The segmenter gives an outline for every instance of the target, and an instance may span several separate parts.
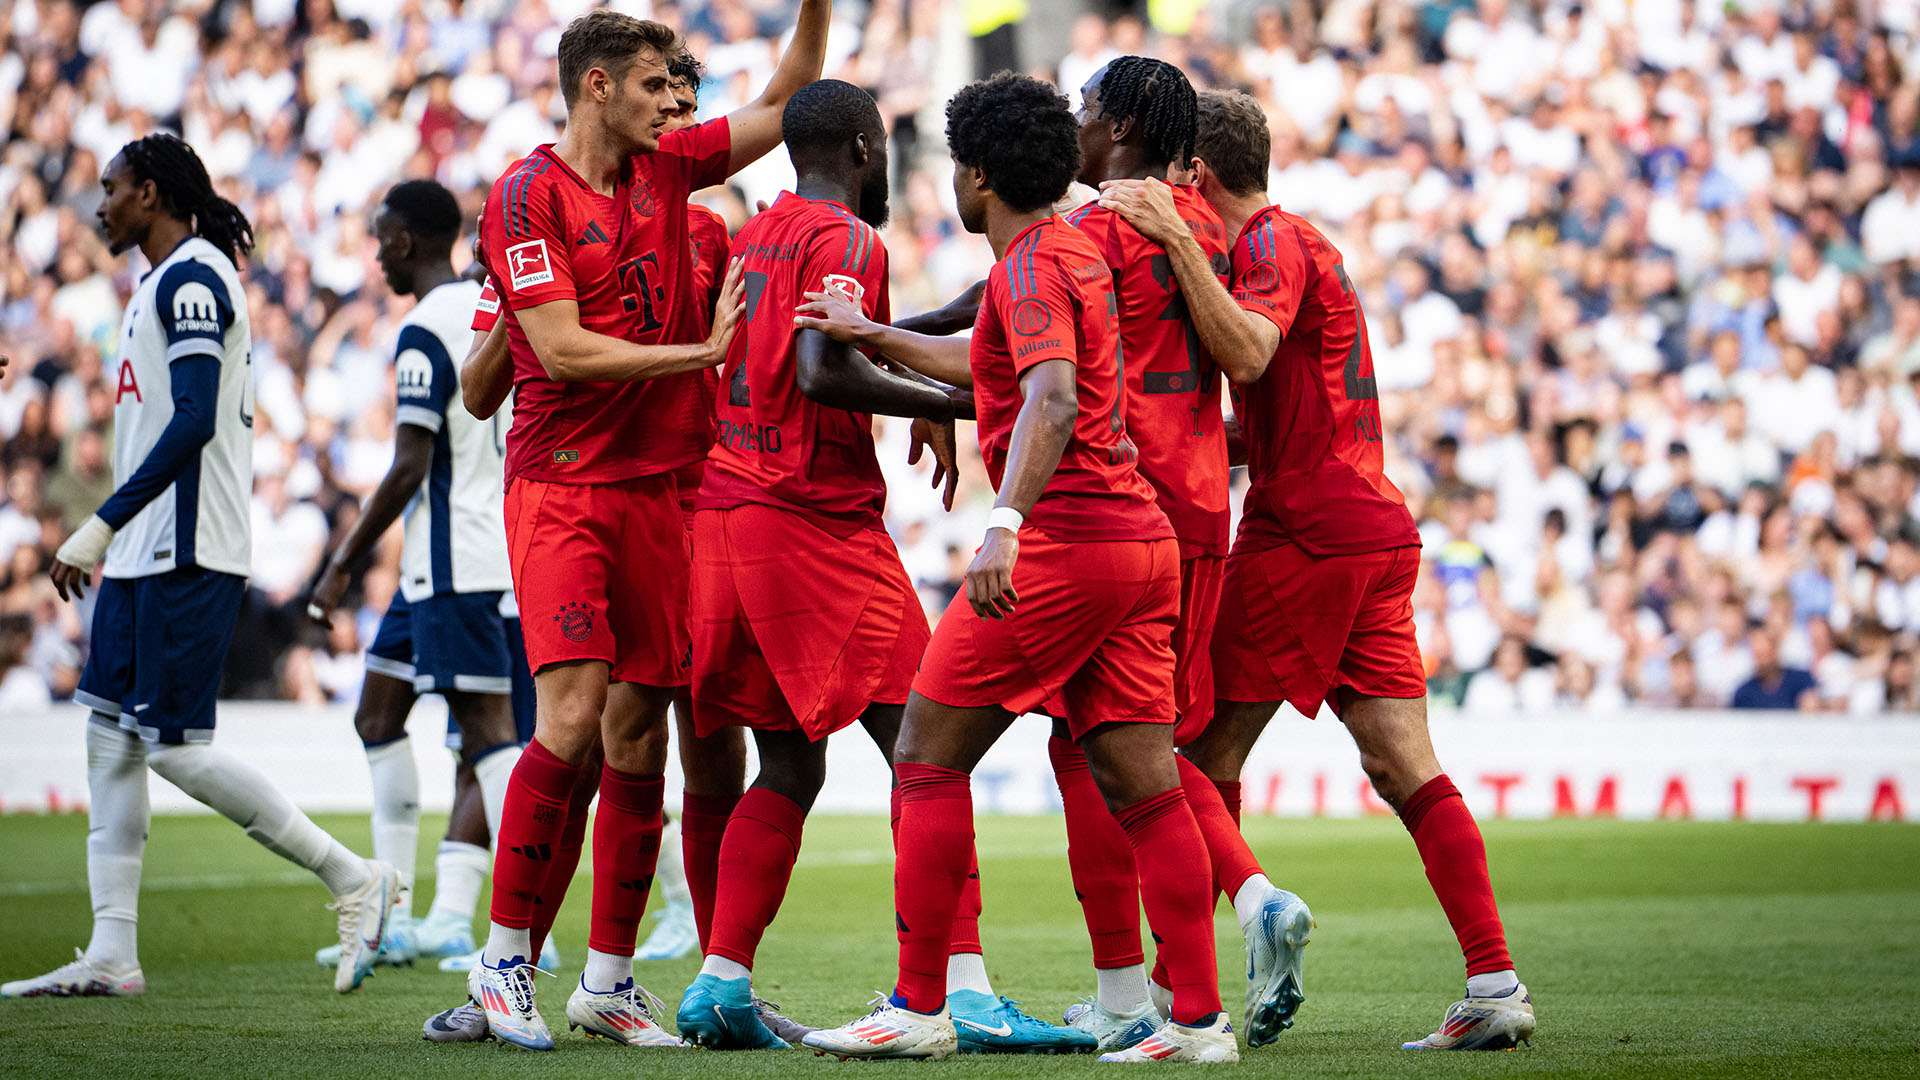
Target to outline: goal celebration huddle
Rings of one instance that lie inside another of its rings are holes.
[[[321,952],[340,993],[358,990],[377,962],[421,957],[467,974],[443,1012],[394,1027],[393,1038],[551,1049],[572,1030],[650,1052],[808,1049],[845,1059],[942,1058],[957,1053],[1092,1053],[1103,1062],[1231,1062],[1313,1019],[1305,979],[1311,901],[1285,889],[1284,851],[1255,853],[1239,832],[1241,768],[1279,706],[1338,715],[1376,792],[1404,823],[1465,960],[1466,986],[1433,1033],[1379,1032],[1408,1049],[1509,1049],[1534,1037],[1534,1007],[1509,955],[1478,826],[1432,750],[1412,602],[1421,536],[1382,464],[1380,413],[1363,314],[1338,250],[1306,220],[1268,203],[1268,121],[1247,95],[1196,91],[1177,66],[1136,55],[1112,59],[1080,86],[1077,110],[1050,84],[1008,73],[965,86],[945,106],[958,218],[996,257],[988,277],[940,310],[895,321],[889,296],[887,127],[866,90],[822,78],[831,4],[808,0],[765,89],[727,116],[696,124],[699,61],[670,27],[600,9],[571,22],[556,46],[566,127],[494,180],[479,222],[475,274],[453,269],[465,221],[453,193],[429,179],[387,190],[369,229],[389,288],[416,299],[393,345],[397,427],[392,465],[314,584],[307,612],[326,623],[381,535],[403,523],[402,580],[371,647],[356,721],[374,788],[372,859],[325,833],[253,766],[215,746],[216,694],[249,569],[253,370],[243,266],[253,234],[185,141],[159,133],[128,142],[103,170],[99,227],[115,255],[139,248],[149,264],[118,333],[112,496],[60,547],[51,573],[62,596],[94,592],[92,647],[75,699],[89,708],[87,867],[94,935],[71,965],[0,986],[2,997],[144,995],[136,928],[151,769],[323,883],[338,914],[338,943]],[[781,910],[834,737],[871,739],[891,767],[897,972],[861,1018],[789,1017],[755,993],[756,952]],[[970,773],[1017,716],[1048,716],[1073,888],[1092,948],[1091,995],[1053,1022],[1021,1009],[987,978]],[[874,415],[904,418],[951,510],[961,439],[975,438],[997,498],[959,594],[932,629],[881,516],[888,496],[872,432]],[[430,910],[413,915],[419,788],[404,722],[420,694],[445,697],[459,773]],[[635,981],[639,930],[655,887],[684,891],[704,962],[678,998]],[[689,198],[783,147],[797,181],[736,233]],[[571,989],[535,981],[581,861],[591,866],[585,963]],[[685,776],[678,820],[665,822],[668,753]],[[1221,1000],[1220,951],[1246,975],[1243,1000]],[[1228,474],[1242,465],[1251,484],[1233,535]],[[1216,943],[1213,911],[1224,896],[1242,939]],[[480,935],[473,910],[488,874],[492,900]],[[1068,213],[1074,181],[1099,194]]]

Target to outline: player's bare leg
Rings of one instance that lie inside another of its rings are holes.
[[[1465,998],[1448,1008],[1440,1031],[1404,1046],[1410,1049],[1508,1049],[1531,1038],[1536,1024],[1528,992],[1515,975],[1491,887],[1484,842],[1470,811],[1437,760],[1428,730],[1425,698],[1395,699],[1346,694],[1339,711],[1360,752],[1361,764],[1378,794],[1395,810],[1415,840],[1430,882],[1453,927],[1466,961],[1469,982]]]

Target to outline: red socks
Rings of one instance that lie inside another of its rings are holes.
[[[1181,788],[1174,788],[1124,807],[1114,815],[1130,840],[1140,874],[1141,895],[1147,918],[1158,942],[1173,993],[1172,1020],[1185,1024],[1199,1024],[1221,1011],[1212,919],[1212,891],[1200,832]]]
[[[899,974],[894,996],[899,1004],[918,1013],[938,1013],[945,1004],[947,959],[956,910],[966,887],[973,843],[972,801],[969,774],[957,770],[916,763],[902,763],[895,766],[898,818],[895,834],[895,897],[897,934],[899,942]]]
[[[547,876],[536,898],[530,935],[531,947],[536,958],[541,953],[581,859],[592,802],[599,789],[600,771],[583,768],[578,773],[569,801],[567,816]]]
[[[1213,781],[1215,786],[1224,804],[1236,827],[1240,826],[1242,819],[1242,781],[1233,781]]]
[[[950,936],[949,955],[983,953],[979,930],[979,918],[983,908],[977,852],[970,847],[970,858],[967,876],[960,896]]]
[[[593,898],[588,947],[602,953],[631,956],[656,867],[662,823],[664,777],[625,773],[608,765],[603,768],[600,787],[601,800],[593,836]]]
[[[1048,751],[1062,797],[1068,842],[1069,866],[1075,892],[1082,907],[1090,938],[1095,969],[1109,969],[1143,964],[1138,879],[1133,850],[1126,833],[1107,808],[1082,750],[1068,739],[1049,738]]]
[[[708,942],[715,909],[715,898],[723,839],[732,813],[741,796],[731,795],[702,795],[689,792],[684,795],[680,820],[683,857],[687,880],[703,955]]]
[[[783,795],[758,787],[749,789],[738,802],[727,825],[719,856],[718,879],[726,888],[718,890],[707,954],[725,957],[751,968],[763,933],[777,915],[788,886],[801,841],[805,812],[799,805]]]
[[[495,838],[494,886],[489,915],[493,923],[512,928],[531,928],[537,901],[552,866],[555,850],[566,821],[569,798],[580,768],[558,759],[536,739],[530,742],[513,768],[504,802],[499,836]]]
[[[1212,867],[1215,887],[1231,900],[1250,877],[1262,872],[1262,868],[1239,831],[1236,820],[1225,803],[1218,786],[1185,757],[1175,754],[1186,799],[1204,839]]]
[[[1473,816],[1449,778],[1444,773],[1427,782],[1406,801],[1400,816],[1416,845],[1432,887],[1458,938],[1469,976],[1512,969],[1512,965],[1491,887],[1484,843]]]

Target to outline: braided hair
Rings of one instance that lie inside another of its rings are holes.
[[[136,183],[151,181],[155,184],[162,205],[170,215],[190,223],[196,235],[205,239],[233,261],[253,250],[253,234],[250,223],[239,208],[214,192],[207,170],[192,148],[184,141],[170,133],[157,132],[128,143],[119,151]]]
[[[1116,58],[1108,66],[1098,88],[1102,115],[1112,120],[1131,118],[1139,128],[1144,145],[1156,163],[1168,162],[1182,169],[1189,167],[1194,151],[1197,127],[1196,92],[1182,70],[1161,60],[1133,55]]]

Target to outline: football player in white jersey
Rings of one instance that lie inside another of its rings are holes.
[[[101,229],[115,255],[137,246],[152,266],[128,304],[118,339],[113,494],[59,549],[50,574],[62,597],[79,596],[97,564],[106,563],[95,600],[90,653],[75,698],[94,710],[87,728],[89,793],[88,875],[94,915],[91,943],[73,962],[43,976],[0,986],[0,996],[123,996],[144,993],[136,936],[138,887],[149,818],[147,767],[238,824],[268,849],[316,873],[333,895],[342,947],[334,989],[354,990],[370,969],[400,883],[394,867],[358,857],[318,827],[258,770],[212,746],[217,688],[241,605],[249,562],[253,390],[247,301],[233,260],[251,249],[251,227],[237,208],[214,193],[205,168],[189,146],[173,135],[155,134],[126,144],[102,175]]]
[[[520,751],[511,699],[513,669],[527,664],[510,642],[501,603],[511,584],[503,525],[504,413],[482,422],[457,406],[461,389],[454,357],[465,358],[474,336],[469,324],[482,287],[455,274],[450,258],[463,219],[453,193],[432,180],[403,181],[389,191],[373,221],[378,260],[390,289],[418,299],[397,332],[395,368],[398,395],[396,449],[391,468],[330,560],[315,588],[309,615],[328,624],[354,572],[395,520],[405,515],[401,585],[372,647],[356,723],[372,773],[374,855],[399,867],[405,891],[410,892],[419,821],[417,770],[404,724],[417,693],[442,694],[458,729],[460,753],[479,783],[489,834],[496,833],[505,789]],[[410,897],[403,894],[382,954],[387,962],[408,962],[416,948]],[[459,920],[470,948],[472,902]],[[425,928],[436,945],[451,939],[436,926]]]

